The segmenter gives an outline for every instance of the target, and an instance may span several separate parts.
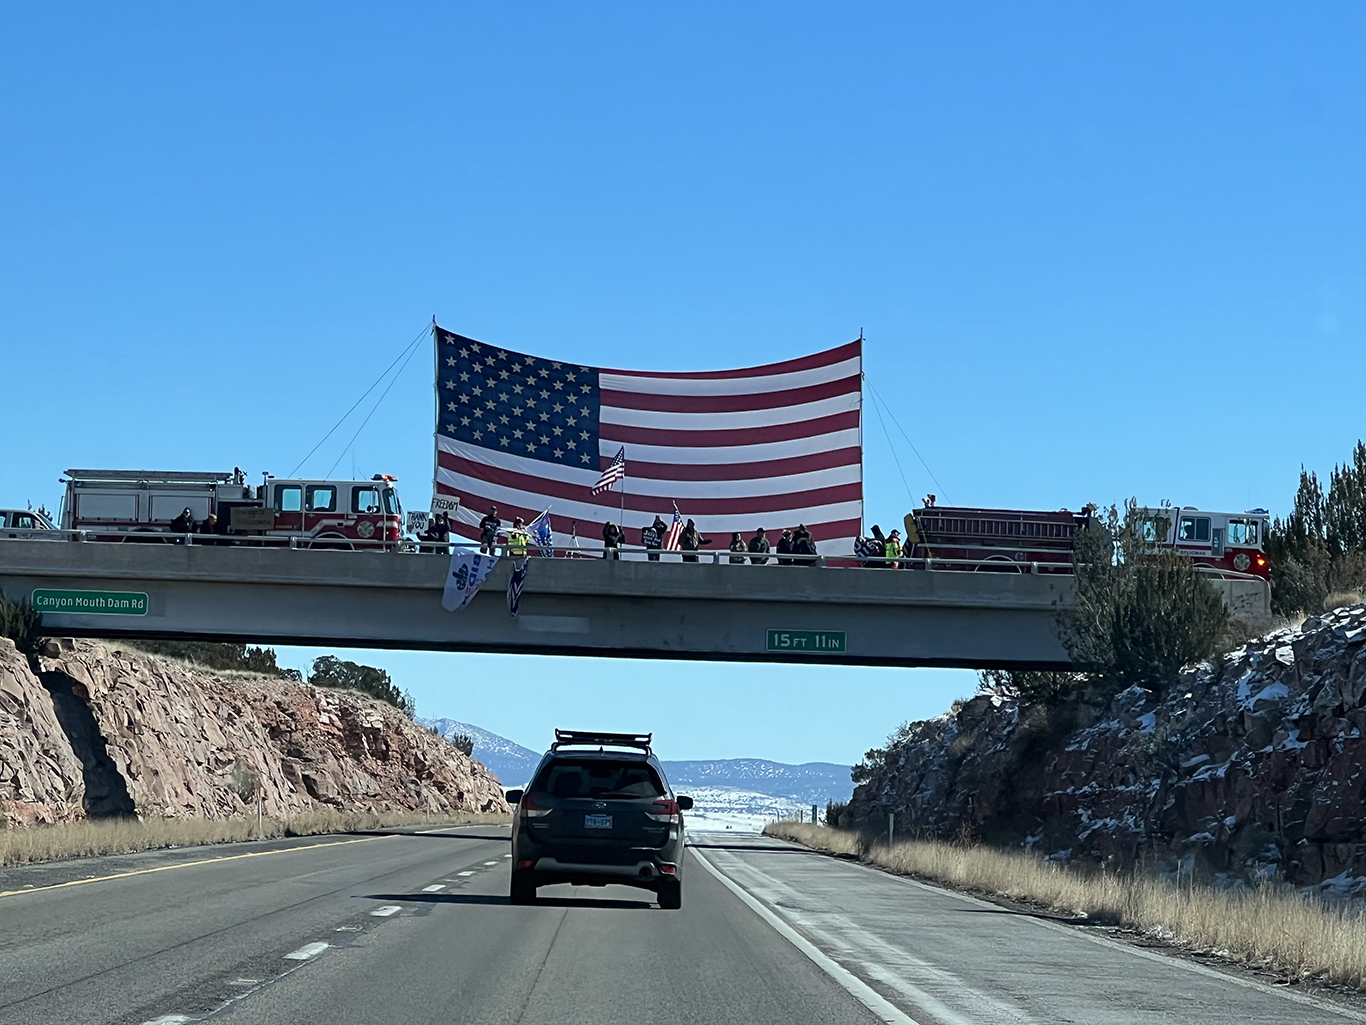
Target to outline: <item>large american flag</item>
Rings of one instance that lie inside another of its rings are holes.
[[[606,521],[622,522],[630,545],[639,545],[641,529],[676,506],[721,548],[734,530],[747,538],[760,526],[775,538],[783,529],[805,524],[825,555],[850,555],[862,521],[861,395],[861,341],[856,341],[812,355],[757,367],[726,371],[674,372],[610,370],[535,357],[470,339],[436,327],[436,493],[461,499],[451,527],[465,537],[478,538],[478,522],[493,504],[506,524],[516,515],[529,522],[549,505],[555,545],[568,545],[572,520],[598,528]],[[590,490],[623,446],[632,469],[623,500],[619,492],[590,495]],[[583,532],[597,539],[599,528]]]

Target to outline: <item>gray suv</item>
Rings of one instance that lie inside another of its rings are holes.
[[[538,886],[559,883],[599,886],[610,884],[628,885],[655,891],[661,909],[680,909],[684,843],[684,812],[694,807],[691,797],[672,794],[661,765],[651,752],[651,736],[558,730],[550,750],[542,759],[526,789],[509,791],[507,801],[518,806],[512,834],[511,901],[515,904],[533,904]]]

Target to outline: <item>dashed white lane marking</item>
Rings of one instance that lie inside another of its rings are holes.
[[[261,981],[260,979],[238,978],[231,981],[228,985],[235,986],[257,986]]]
[[[905,1013],[852,973],[824,953],[748,892],[713,865],[694,848],[691,853],[704,868],[737,896],[767,923],[887,1025],[921,1025],[916,1020]]]
[[[506,854],[502,855],[503,859],[511,859],[513,855],[510,854]]]
[[[497,861],[487,861],[483,863],[485,867],[491,866],[495,866],[500,863]]]
[[[399,906],[391,906],[382,906],[371,911],[369,914],[375,917],[388,917],[402,910]]]
[[[164,1015],[148,1021],[143,1025],[183,1025],[194,1020],[191,1016],[176,1014]]]
[[[304,961],[312,959],[320,954],[329,947],[329,944],[322,942],[314,942],[305,945],[285,955],[285,959]]]
[[[460,877],[467,877],[472,876],[476,873],[473,871],[463,871],[456,874]]]
[[[423,888],[423,892],[437,892],[445,888],[445,884],[432,884]]]

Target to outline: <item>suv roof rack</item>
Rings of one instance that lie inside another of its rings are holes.
[[[555,728],[555,740],[551,747],[552,752],[566,746],[584,746],[603,747],[607,746],[640,748],[647,753],[651,753],[652,734],[632,734],[571,730]]]

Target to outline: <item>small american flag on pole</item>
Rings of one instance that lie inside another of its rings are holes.
[[[596,495],[611,488],[617,481],[626,478],[625,451],[623,445],[617,454],[592,487],[589,493]]]
[[[680,515],[676,501],[673,505],[673,519],[664,539],[663,550],[676,551],[680,550],[680,538],[683,527],[683,521]]]

